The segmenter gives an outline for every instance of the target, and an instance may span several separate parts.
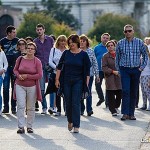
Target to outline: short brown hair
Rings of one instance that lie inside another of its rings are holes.
[[[41,23],[37,24],[36,28],[43,27],[41,28],[45,29],[45,26],[42,24]]]
[[[112,40],[108,41],[105,45],[107,48],[109,43],[113,43],[114,46],[116,46],[115,42]]]
[[[26,46],[31,45],[33,45],[36,51],[37,47],[36,44],[34,42],[30,42],[26,44],[28,45]]]
[[[68,37],[67,41],[68,47],[70,43],[69,42],[71,39],[73,43],[77,43],[78,48],[80,48],[80,40],[78,35],[76,34],[72,34]]]
[[[81,36],[80,34],[80,38],[79,36],[80,40],[85,40],[87,44],[86,46],[89,47],[90,45],[90,41],[88,37],[84,34],[82,34]]]
[[[24,42],[26,49],[27,47],[27,43],[25,39],[22,38],[18,40],[17,45],[17,50],[19,45],[19,44],[21,41]]]
[[[106,35],[110,38],[111,37],[109,33],[104,33],[100,36],[103,37],[105,35]]]

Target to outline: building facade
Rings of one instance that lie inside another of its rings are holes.
[[[79,34],[84,33],[86,33],[92,28],[97,16],[102,15],[106,13],[112,13],[117,14],[128,15],[132,17],[138,21],[140,26],[140,29],[143,35],[145,36],[149,34],[150,28],[149,24],[150,22],[150,0],[56,0],[62,4],[67,5],[71,3],[72,5],[72,10],[71,8],[72,13],[79,21],[82,25],[78,32]],[[41,4],[41,0],[25,0],[27,1],[21,0],[12,0],[14,1],[8,0],[1,0],[4,6],[0,8],[0,19],[6,17],[5,15],[7,15],[11,18],[13,19],[13,24],[17,27],[18,27],[22,20],[22,14],[26,12],[27,12],[28,9],[36,7],[40,9],[39,10],[43,9],[42,5]],[[5,8],[9,6],[11,8],[8,9]]]

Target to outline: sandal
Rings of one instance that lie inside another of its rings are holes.
[[[22,134],[26,132],[25,131],[24,128],[19,128],[17,131],[18,134]]]
[[[33,129],[31,128],[27,128],[27,132],[29,133],[33,133]]]

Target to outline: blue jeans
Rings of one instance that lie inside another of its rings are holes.
[[[10,79],[11,81],[11,86],[12,90],[11,97],[11,109],[12,111],[16,111],[16,100],[13,99],[13,93],[14,83],[13,68],[12,66],[8,66],[6,73],[5,71],[5,76],[3,82],[3,96],[4,106],[4,110],[9,111],[9,95],[10,83]]]
[[[46,80],[48,80],[49,73],[45,71],[44,67],[43,69],[43,75],[40,81],[41,92],[42,96],[42,103],[41,101],[42,105],[42,109],[47,109],[47,103],[45,95],[44,97],[45,89],[45,84]]]
[[[95,79],[95,81],[96,91],[98,95],[100,101],[104,101],[104,96],[102,88],[102,82],[104,78],[104,74],[103,71],[99,71],[100,82],[97,83]],[[105,104],[108,105],[107,91],[106,90],[105,100]]]
[[[92,110],[92,92],[91,92],[93,81],[93,76],[90,77],[90,78],[88,87],[90,92],[90,96],[86,99],[86,109],[87,113],[91,112]],[[81,113],[83,113],[85,109],[84,100],[81,100]]]
[[[76,80],[72,80],[64,82],[64,96],[66,103],[66,110],[67,118],[69,123],[73,123],[73,127],[79,128],[80,126],[80,101],[82,96],[83,82],[82,80],[74,79]]]
[[[2,76],[0,76],[0,110],[2,110],[2,100],[1,91],[3,80]]]
[[[55,93],[51,93],[50,96],[50,107],[53,108],[54,108],[54,103],[55,97]]]
[[[134,68],[122,67],[120,67],[121,78],[122,86],[122,106],[121,110],[122,114],[132,116],[134,116],[135,107],[136,101],[139,85],[139,80],[141,72],[140,72],[138,67]]]

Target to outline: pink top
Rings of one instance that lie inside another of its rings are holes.
[[[21,56],[16,60],[16,62],[13,72],[14,70],[14,73],[17,77],[15,83],[15,84],[27,87],[30,87],[36,85],[37,93],[37,100],[41,100],[40,101],[42,100],[41,94],[41,91],[39,83],[39,79],[41,79],[43,74],[41,61],[36,57],[35,57],[32,59],[26,59]],[[20,80],[19,79],[19,74],[27,74],[27,79],[23,80],[24,81]],[[14,97],[15,99],[15,94]],[[20,60],[21,58],[21,62]],[[19,63],[20,61],[20,65]]]

